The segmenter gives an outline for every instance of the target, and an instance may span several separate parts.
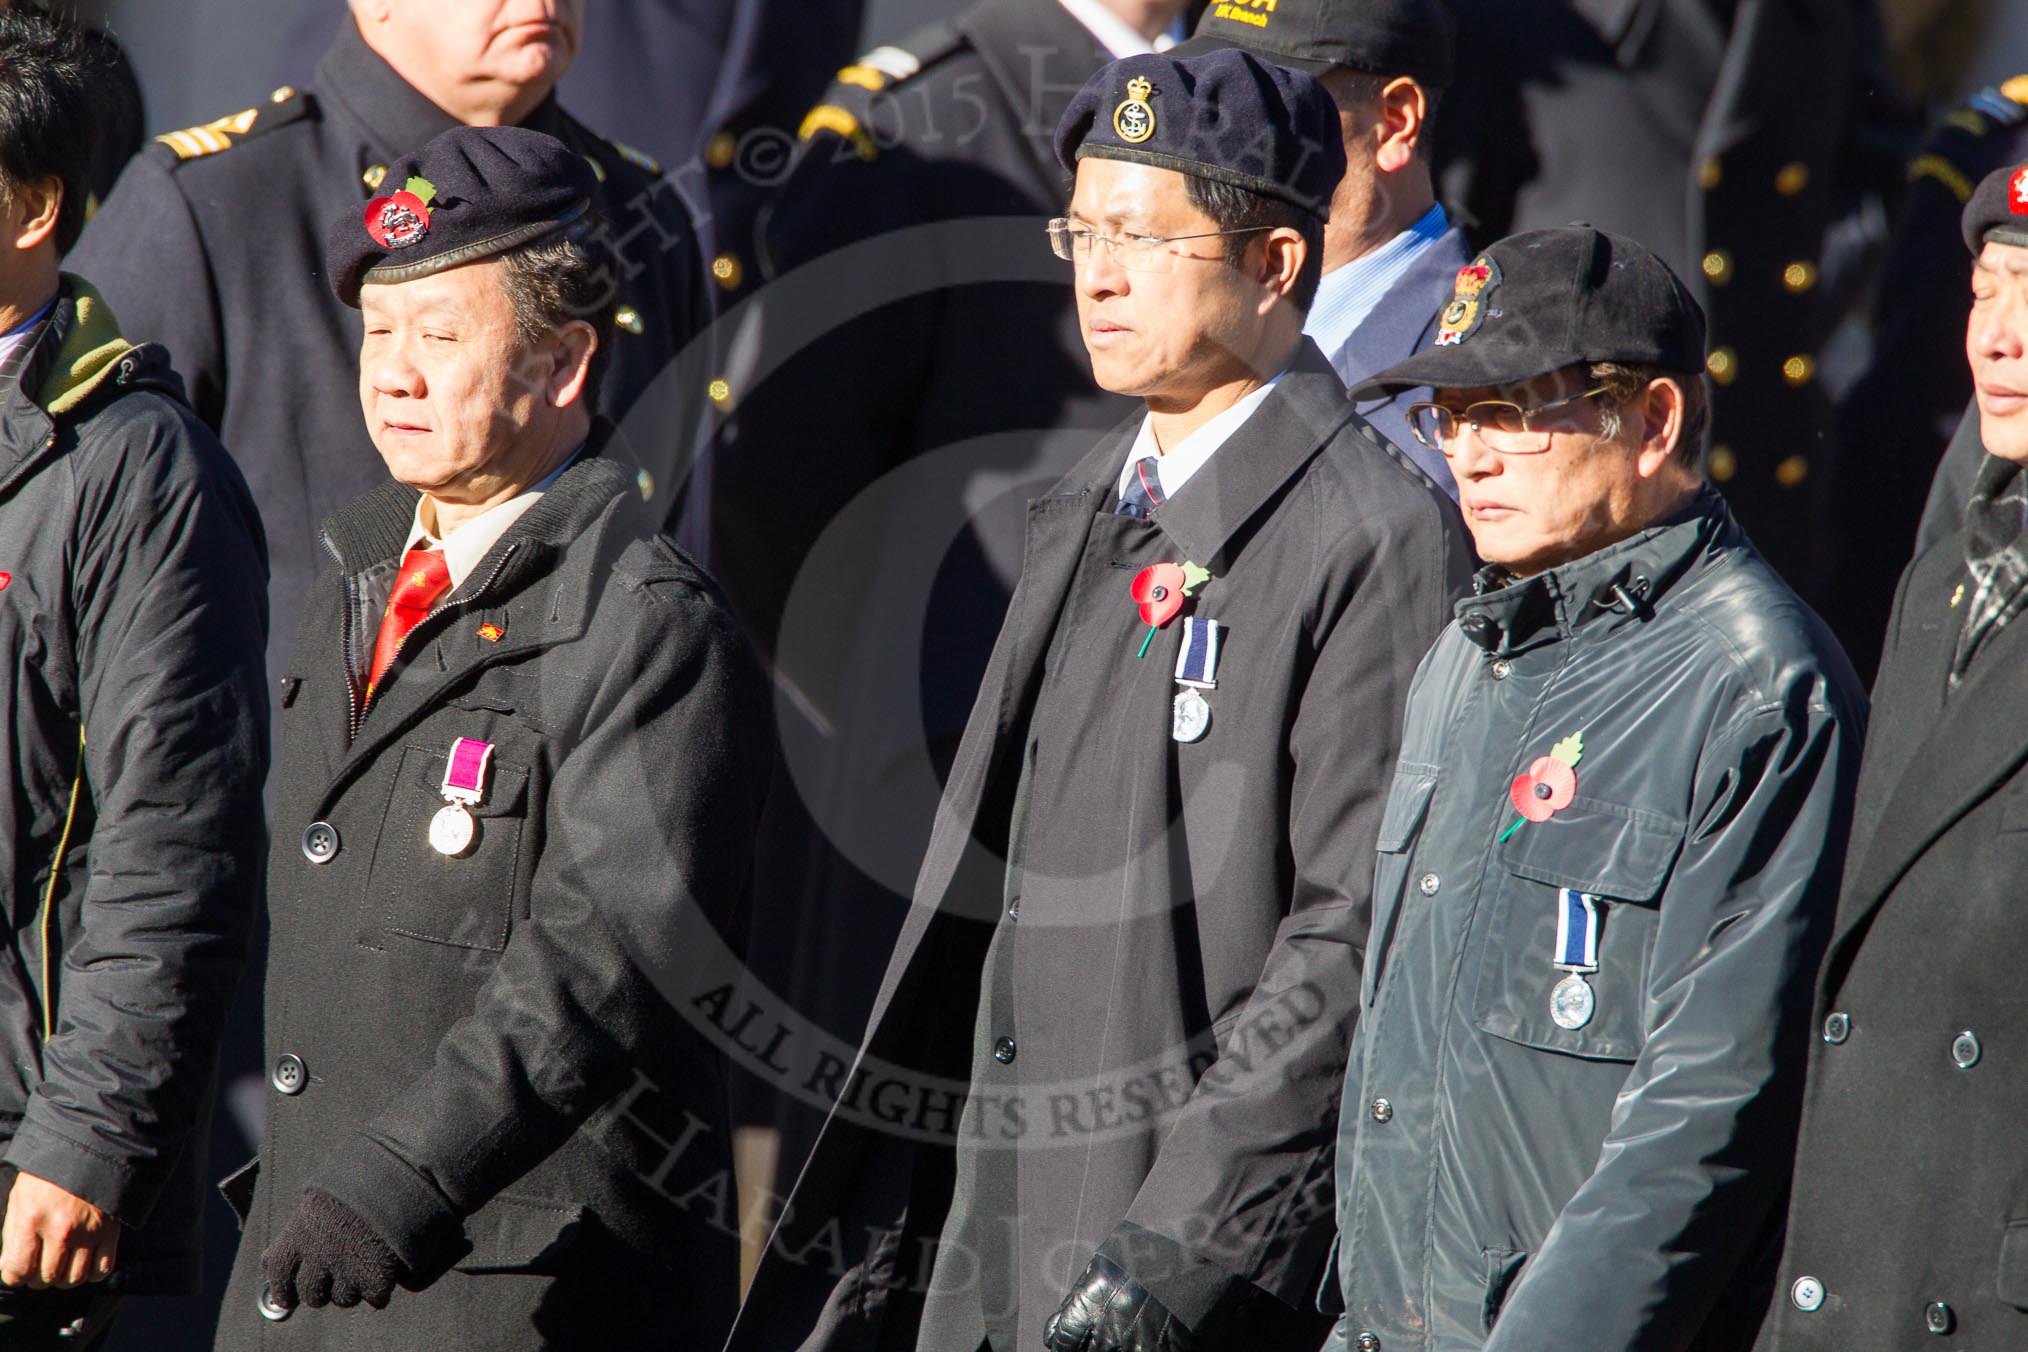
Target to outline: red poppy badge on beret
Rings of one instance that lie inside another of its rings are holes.
[[[1498,839],[1503,842],[1525,823],[1545,823],[1574,800],[1577,781],[1574,768],[1581,760],[1584,751],[1581,731],[1561,740],[1552,747],[1550,755],[1534,760],[1527,771],[1513,780],[1510,786],[1510,802],[1520,816]]]
[[[383,248],[400,249],[414,245],[426,237],[430,226],[430,204],[436,194],[435,186],[421,177],[410,177],[402,190],[369,201],[365,211],[364,223],[369,236]]]
[[[2024,167],[2016,172],[2009,181],[2009,208],[2011,213],[2017,215],[2028,215],[2028,167]]]

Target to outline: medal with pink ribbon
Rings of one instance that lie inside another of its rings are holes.
[[[469,807],[483,800],[494,745],[476,739],[458,738],[447,759],[441,790],[447,804],[432,817],[429,833],[430,845],[439,853],[448,857],[460,857],[470,850],[476,838],[478,827]]]

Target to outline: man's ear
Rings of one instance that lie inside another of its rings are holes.
[[[1636,419],[1641,438],[1638,459],[1639,473],[1645,478],[1652,478],[1675,460],[1676,450],[1685,431],[1686,395],[1681,384],[1674,378],[1664,377],[1650,381],[1640,401],[1628,413],[1629,421]]]
[[[6,201],[6,230],[14,248],[22,252],[31,251],[54,237],[61,213],[64,193],[62,181],[54,176],[47,176],[17,187]]]
[[[1277,227],[1263,233],[1264,247],[1256,277],[1257,281],[1272,294],[1272,299],[1263,301],[1262,314],[1277,300],[1287,297],[1292,291],[1307,259],[1309,246],[1299,231],[1288,227]]]
[[[568,408],[580,401],[587,387],[592,360],[598,345],[597,333],[590,324],[581,320],[571,320],[552,334],[555,357],[547,391],[551,404],[560,409]]]
[[[1390,81],[1379,94],[1376,123],[1373,132],[1376,142],[1376,165],[1382,173],[1395,173],[1407,168],[1416,158],[1429,113],[1429,103],[1426,94],[1412,78],[1404,76]]]

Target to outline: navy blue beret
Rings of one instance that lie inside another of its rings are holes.
[[[1136,55],[1114,62],[1093,76],[1072,100],[1056,131],[1055,146],[1059,161],[1071,172],[1080,158],[1095,157],[1142,163],[1229,184],[1289,202],[1327,219],[1330,199],[1347,166],[1336,104],[1315,77],[1226,48],[1183,61],[1161,54]]]
[[[380,187],[386,191],[361,208],[349,208],[332,224],[327,237],[327,270],[334,292],[343,303],[357,307],[362,283],[398,283],[496,255],[559,230],[588,213],[597,182],[590,165],[554,137],[521,127],[459,127],[441,134],[389,170]]]
[[[1996,170],[1983,179],[1967,203],[1961,221],[1963,237],[1969,249],[1976,255],[1988,241],[2028,248],[2028,165],[2013,165]]]

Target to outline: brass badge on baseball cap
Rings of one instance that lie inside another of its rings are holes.
[[[1440,316],[1435,346],[1455,346],[1476,330],[1483,321],[1489,299],[1488,292],[1500,283],[1499,265],[1488,255],[1482,255],[1472,263],[1460,269],[1456,276],[1453,297]]]

